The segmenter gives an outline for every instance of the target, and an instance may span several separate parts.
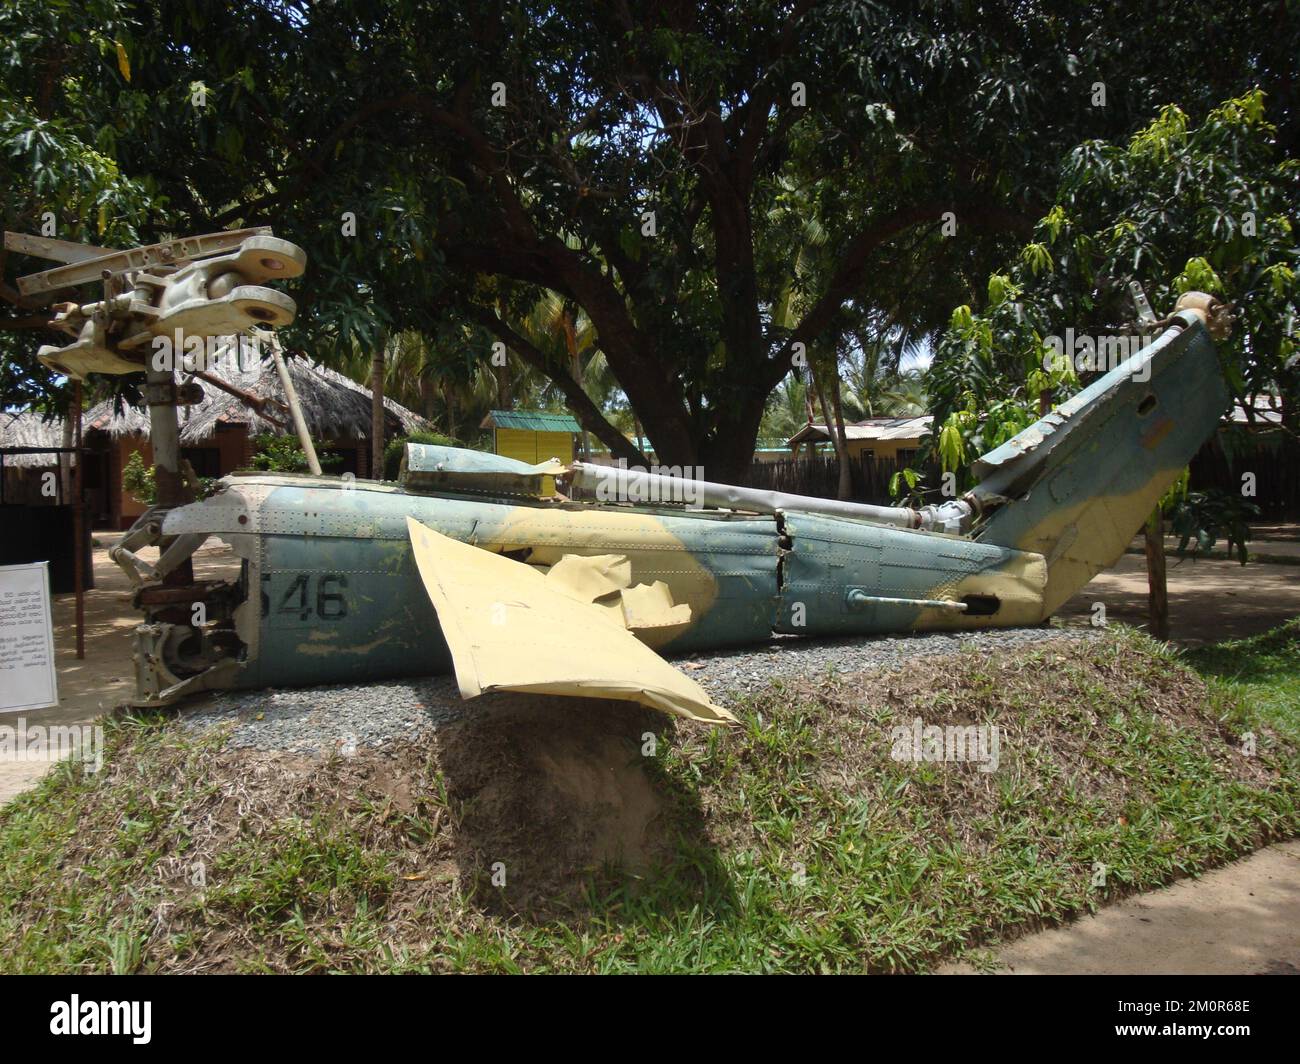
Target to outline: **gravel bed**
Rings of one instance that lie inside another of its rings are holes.
[[[461,699],[454,679],[450,675],[360,684],[332,684],[303,688],[221,692],[208,695],[180,707],[179,718],[186,727],[202,729],[234,722],[230,743],[237,747],[324,755],[336,752],[347,755],[359,747],[379,747],[397,739],[410,739],[460,716],[472,705]]]
[[[186,727],[200,729],[234,723],[230,743],[237,747],[308,754],[351,753],[358,747],[380,747],[397,739],[410,739],[472,711],[492,694],[470,702],[461,700],[453,677],[443,676],[363,684],[336,684],[306,688],[214,693],[180,707],[180,719]],[[733,703],[735,696],[757,692],[778,677],[824,675],[831,672],[849,673],[892,667],[909,658],[954,654],[968,645],[993,652],[1037,644],[1048,638],[1095,639],[1099,631],[1086,627],[1030,628],[817,640],[780,636],[763,645],[675,657],[672,661],[722,705]]]
[[[728,704],[728,695],[755,693],[780,676],[818,676],[833,672],[852,673],[893,667],[909,658],[954,654],[968,645],[991,651],[1006,650],[1036,644],[1053,637],[1093,638],[1099,630],[1088,627],[1034,627],[907,635],[858,636],[833,640],[816,640],[794,637],[779,637],[764,645],[674,658],[673,662],[722,704]]]

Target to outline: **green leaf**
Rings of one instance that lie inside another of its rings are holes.
[[[965,443],[958,425],[956,415],[952,415],[944,425],[940,432],[938,442],[938,449],[942,470],[946,472],[955,471],[964,463],[966,451]]]

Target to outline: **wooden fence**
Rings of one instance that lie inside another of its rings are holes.
[[[1219,489],[1231,493],[1241,493],[1244,473],[1254,473],[1256,495],[1248,500],[1258,506],[1262,521],[1300,521],[1300,444],[1287,440],[1258,440],[1233,450],[1230,459],[1217,436],[1196,455],[1191,464],[1191,490]],[[746,483],[751,487],[831,499],[837,498],[839,469],[835,455],[753,463]],[[851,462],[852,501],[888,505],[894,502],[887,487],[893,474],[908,463],[863,457]],[[918,468],[928,498],[940,482],[936,469]]]
[[[1300,444],[1277,433],[1249,440],[1244,446],[1232,446],[1225,450],[1218,435],[1198,453],[1191,463],[1190,485],[1193,490],[1219,489],[1234,494],[1242,493],[1244,474],[1253,474],[1255,495],[1244,500],[1259,507],[1259,519],[1266,521],[1300,521]]]
[[[838,497],[839,467],[837,456],[829,455],[753,463],[747,481],[749,487],[831,499]],[[889,493],[889,483],[894,473],[909,464],[891,459],[879,459],[864,456],[850,462],[851,490],[850,497],[852,501],[887,505],[893,502]],[[925,487],[938,488],[938,478],[933,471],[917,469],[925,479]]]

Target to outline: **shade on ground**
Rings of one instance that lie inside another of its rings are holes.
[[[1234,561],[1205,559],[1195,561],[1168,556],[1167,573],[1171,639],[1190,646],[1256,635],[1300,614],[1300,565],[1282,565],[1250,562],[1244,567]],[[1092,616],[1094,602],[1104,603],[1107,620],[1145,628],[1148,615],[1148,588],[1145,557],[1125,554],[1111,570],[1101,574],[1063,607],[1058,616],[1074,623],[1086,623]]]

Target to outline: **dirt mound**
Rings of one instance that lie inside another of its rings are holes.
[[[664,855],[671,841],[662,815],[665,792],[649,778],[645,750],[653,751],[670,724],[659,714],[621,701],[498,694],[482,698],[481,713],[438,729],[423,740],[398,742],[321,759],[279,753],[214,749],[204,759],[205,797],[187,808],[191,846],[168,878],[182,888],[197,864],[219,867],[223,852],[240,841],[282,836],[285,825],[306,817],[308,831],[326,823],[363,824],[363,845],[398,852],[398,892],[420,894],[424,883],[444,889],[449,882],[488,911],[555,915],[577,904],[590,877],[616,865],[635,874]]]
[[[534,908],[569,899],[588,876],[614,864],[639,873],[665,854],[669,841],[662,819],[664,796],[646,770],[667,723],[662,715],[616,701],[515,695],[496,698],[484,714],[438,730],[435,740],[438,761],[450,798],[458,805],[457,859],[470,874],[477,898],[498,896],[516,906]]]
[[[232,747],[221,728],[199,733],[164,718],[114,723],[103,770],[94,776],[65,765],[37,790],[0,809],[0,967],[7,970],[162,971],[916,970],[968,943],[1086,910],[1105,900],[1219,863],[1296,829],[1295,748],[1239,708],[1218,704],[1213,690],[1148,639],[1120,634],[1100,641],[1050,640],[1024,650],[909,661],[893,671],[816,677],[776,686],[740,707],[740,728],[675,727],[668,718],[625,702],[496,695],[422,738],[318,758]],[[899,760],[897,729],[998,727],[1000,763]],[[1259,753],[1243,752],[1249,726]]]

